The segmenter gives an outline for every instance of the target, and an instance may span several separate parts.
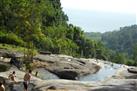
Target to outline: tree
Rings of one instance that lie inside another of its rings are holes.
[[[133,48],[133,59],[136,63],[137,61],[137,44],[135,44]]]

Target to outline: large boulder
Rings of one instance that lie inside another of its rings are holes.
[[[132,73],[136,73],[137,75],[137,68],[133,67],[135,68],[129,68],[128,69],[127,68],[128,72]]]
[[[5,59],[6,58],[11,58],[9,59],[10,61],[9,60],[10,64],[12,64],[16,66],[16,67],[20,69],[22,66],[23,62],[22,61],[23,56],[24,57],[23,53],[18,52],[14,51],[4,50],[6,49],[0,49],[0,53],[1,59],[0,60],[4,62],[6,62]],[[2,58],[3,58],[3,59],[2,60]]]
[[[57,55],[38,55],[34,57],[35,61],[37,60],[38,62],[38,60],[46,63],[48,65],[44,68],[52,73],[56,74],[59,78],[73,80],[78,78],[82,76],[88,75],[89,74],[93,74],[97,72],[100,68],[101,67],[87,60],[84,60],[76,58],[67,57],[65,56],[66,57],[61,57]]]

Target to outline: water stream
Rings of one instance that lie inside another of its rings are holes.
[[[88,75],[80,78],[80,81],[98,81],[103,80],[114,75],[116,72],[119,67],[120,69],[120,65],[118,64],[113,64],[113,66],[109,64],[105,64],[97,73]]]

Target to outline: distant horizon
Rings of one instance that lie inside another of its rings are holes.
[[[108,0],[102,0],[102,2],[102,4],[96,2],[99,0],[96,1],[96,0],[87,1],[89,0],[80,0],[79,3],[79,4],[74,5],[79,1],[67,0],[61,0],[61,5],[62,3],[63,10],[67,15],[69,19],[69,22],[67,22],[75,25],[81,27],[81,29],[85,32],[100,32],[102,33],[110,31],[119,30],[121,26],[122,27],[129,26],[137,24],[137,19],[136,14],[137,14],[134,8],[137,6],[133,6],[136,1],[137,0],[132,0],[132,2],[129,2],[129,0],[126,0],[126,4],[123,4],[123,7],[120,7],[120,3],[121,4],[123,0],[111,0],[114,4],[114,5]],[[103,1],[108,2],[109,2],[110,5],[108,7],[104,6],[107,4],[105,3],[103,3]],[[117,5],[118,7],[113,6],[119,1],[121,2]],[[87,3],[92,3],[93,6],[89,6],[91,5]],[[98,5],[103,5],[99,7]],[[87,4],[87,6],[85,5],[84,4]],[[83,5],[83,8],[82,6]],[[100,8],[101,7],[103,8]]]

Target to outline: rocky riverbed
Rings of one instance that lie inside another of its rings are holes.
[[[29,91],[136,91],[137,89],[137,79],[126,79],[122,78],[124,79],[116,78],[109,78],[103,81],[99,81],[95,82],[93,81],[87,82],[81,81],[65,80],[61,79],[55,80],[42,80],[34,76],[32,76],[31,84],[29,86]],[[23,87],[22,82],[23,76],[25,73],[19,70],[15,67],[13,67],[8,71],[0,73],[0,79],[4,79],[5,81],[6,91],[10,91],[10,88],[8,87],[10,82],[7,79],[8,74],[14,70],[16,70],[16,79],[18,82],[18,83],[14,85],[14,91],[23,91]]]
[[[86,61],[82,59],[78,58],[74,58],[70,56],[62,55],[56,55],[50,54],[52,55],[45,55],[39,54],[35,56],[33,60],[32,65],[36,68],[43,68],[56,75],[60,78],[62,79],[66,79],[73,80],[77,79],[82,76],[88,75],[89,74],[93,74],[97,72],[98,70],[99,72],[100,66],[94,63],[89,61],[89,60]],[[21,57],[19,58],[21,59],[24,55],[22,54],[17,52],[13,52],[4,50],[0,50],[0,55],[4,57],[3,61],[8,62],[12,57],[12,64],[13,62],[15,66],[16,65],[19,68],[23,67],[22,66],[20,62],[19,62],[17,58]],[[9,58],[10,59],[5,59],[5,58]]]
[[[62,79],[48,79],[44,80],[38,77],[32,76],[31,84],[29,86],[29,91],[137,91],[137,74],[133,73],[131,73],[126,69],[131,68],[131,67],[124,65],[120,65],[120,67],[115,69],[117,70],[116,71],[114,75],[106,78],[104,80],[98,81],[79,81],[74,79],[90,74],[95,74],[100,70],[101,70],[103,66],[108,65],[112,65],[112,67],[114,63],[109,62],[101,60],[91,59],[78,58],[74,58],[70,56],[62,55],[52,55],[54,54],[48,55],[42,55],[40,54],[35,56],[33,61],[32,64],[39,68],[41,68],[50,72],[54,74],[60,78],[64,78]],[[18,69],[17,67],[13,66],[9,66],[9,62],[11,58],[16,57],[17,57],[17,55],[21,56],[21,54],[14,52],[14,56],[12,52],[3,51],[5,52],[0,51],[0,55],[2,56],[0,60],[0,63],[3,65],[8,66],[8,69],[5,69],[8,71],[0,72],[0,80],[6,83],[3,84],[6,86],[6,91],[11,91],[9,86],[10,82],[7,78],[10,72],[12,72],[14,69],[16,72],[16,79],[18,83],[14,85],[14,91],[23,91],[23,87],[22,80],[25,73],[25,72]],[[65,79],[69,79],[70,80],[65,80]]]

